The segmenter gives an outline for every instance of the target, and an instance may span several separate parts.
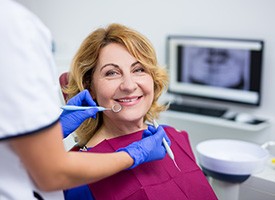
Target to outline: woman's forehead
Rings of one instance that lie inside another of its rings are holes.
[[[137,59],[129,53],[127,49],[123,46],[119,44],[113,43],[102,48],[100,52],[98,62],[98,66],[101,68],[107,66],[105,65],[113,64],[113,66],[117,65],[118,66],[128,65],[133,66],[137,61]]]

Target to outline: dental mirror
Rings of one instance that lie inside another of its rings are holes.
[[[121,111],[122,110],[122,106],[119,104],[114,104],[111,109],[113,112],[117,113]]]
[[[108,110],[112,111],[116,113],[120,112],[122,110],[122,106],[119,104],[114,104],[111,108],[107,108],[99,106],[82,106],[66,105],[60,107],[64,110],[73,111],[80,110],[84,110],[96,108],[99,110],[97,111],[103,111]]]

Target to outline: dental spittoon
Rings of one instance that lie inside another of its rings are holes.
[[[60,107],[64,110],[71,111],[78,111],[76,110],[83,111],[89,109],[97,108],[100,111],[110,110],[116,113],[121,111],[122,107],[120,104],[114,104],[111,108],[107,108],[99,106],[82,106],[66,105]]]
[[[170,147],[164,137],[163,140],[162,139],[165,148],[170,158],[171,158],[174,163],[174,164],[179,171],[181,171],[176,162],[175,159],[174,155]],[[159,124],[157,123],[155,119],[153,119],[153,124],[155,128],[158,128]]]

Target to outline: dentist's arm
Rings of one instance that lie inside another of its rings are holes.
[[[122,170],[135,167],[142,163],[160,159],[162,159],[166,154],[165,149],[162,145],[162,139],[165,133],[163,132],[158,132],[139,141],[135,142],[115,153],[102,153],[66,152],[62,140],[63,139],[62,130],[60,123],[57,123],[51,127],[36,134],[15,138],[10,142],[11,146],[18,155],[35,182],[40,189],[48,191],[60,189],[66,189],[77,186],[98,181],[104,178],[112,175]]]

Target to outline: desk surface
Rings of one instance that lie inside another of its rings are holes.
[[[269,181],[274,182],[274,186],[275,184],[275,164],[272,164],[271,161],[272,158],[270,157],[268,160],[266,165],[263,171],[260,172],[252,175],[253,177],[263,179]]]
[[[238,129],[238,130],[253,131],[260,131],[270,126],[270,121],[267,120],[267,121],[260,124],[255,125],[229,120],[223,118],[206,116],[202,115],[187,113],[169,110],[160,114],[164,117],[175,118],[190,121],[208,124],[224,127]]]

